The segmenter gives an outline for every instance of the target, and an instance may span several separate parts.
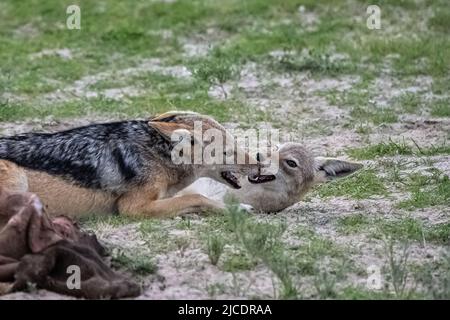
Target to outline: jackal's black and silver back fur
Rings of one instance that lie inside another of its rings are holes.
[[[111,123],[95,124],[55,133],[28,133],[10,137],[0,138],[0,159],[8,160],[26,168],[41,171],[67,179],[82,187],[107,190],[113,192],[120,192],[123,186],[142,183],[145,176],[143,172],[156,161],[161,161],[161,155],[167,156],[166,162],[170,162],[170,143],[159,134],[145,121],[124,121]]]

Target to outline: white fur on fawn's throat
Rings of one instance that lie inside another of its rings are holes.
[[[226,194],[228,189],[226,185],[219,183],[212,179],[208,178],[200,178],[178,193],[176,196],[181,196],[187,194],[194,194],[192,193],[200,194],[211,199],[218,201],[222,201]]]
[[[190,194],[200,194],[208,198],[219,202],[223,202],[225,197],[227,193],[230,189],[225,185],[214,180],[209,178],[199,178],[193,183],[175,195],[180,196]],[[238,207],[242,210],[250,213],[256,211],[250,204],[240,203]]]

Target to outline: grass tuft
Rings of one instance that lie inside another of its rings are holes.
[[[223,252],[225,243],[224,243],[223,239],[217,236],[210,236],[208,239],[207,244],[207,248],[208,256],[212,265],[217,265],[218,262]]]
[[[437,117],[450,117],[450,99],[439,99],[441,100],[434,101],[431,108],[431,115]]]
[[[448,204],[450,200],[450,178],[446,175],[444,175],[437,170],[433,170],[431,175],[423,175],[415,174],[410,176],[407,184],[408,188],[411,193],[411,197],[398,203],[397,207],[410,210],[415,209]]]
[[[370,221],[364,214],[358,213],[360,214],[354,214],[339,218],[337,222],[337,226],[339,231],[342,233],[347,235],[357,233],[367,228],[370,223]]]
[[[335,180],[318,187],[318,194],[322,197],[331,197],[346,196],[357,199],[364,199],[375,195],[386,196],[387,194],[387,190],[380,178],[376,175],[374,170],[369,169],[367,170],[361,170],[351,176],[341,180]]]
[[[356,159],[363,160],[374,159],[378,157],[392,156],[403,155],[426,156],[430,156],[442,154],[450,154],[450,147],[445,143],[437,145],[431,145],[427,147],[421,147],[412,139],[413,145],[408,144],[404,141],[396,142],[389,138],[389,141],[367,146],[368,147],[356,148],[351,148],[347,150],[348,155]]]
[[[422,100],[420,95],[418,94],[413,93],[409,92],[406,92],[398,97],[395,102],[395,104],[399,105],[400,109],[405,111],[406,112],[411,113],[415,113],[418,111],[422,104]]]
[[[143,276],[156,273],[157,267],[153,260],[143,255],[134,254],[132,255],[125,254],[123,251],[119,251],[116,255],[114,255],[111,262],[114,267],[119,268],[124,268],[134,273],[134,274]]]

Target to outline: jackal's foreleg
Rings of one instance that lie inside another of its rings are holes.
[[[207,198],[198,194],[184,195],[182,196],[155,200],[151,200],[147,197],[137,194],[130,194],[119,199],[118,206],[119,213],[130,216],[140,216],[160,218],[172,217],[189,213],[209,213],[218,212],[224,209],[223,204]]]

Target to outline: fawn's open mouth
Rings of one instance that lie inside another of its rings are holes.
[[[223,171],[222,173],[221,171],[221,176],[224,180],[228,182],[229,185],[236,189],[240,189],[241,187],[241,186],[238,179],[232,172],[228,171]]]
[[[263,175],[258,174],[254,175],[249,175],[248,177],[248,181],[253,184],[257,184],[264,183],[272,181],[276,179],[276,176],[274,175]]]

